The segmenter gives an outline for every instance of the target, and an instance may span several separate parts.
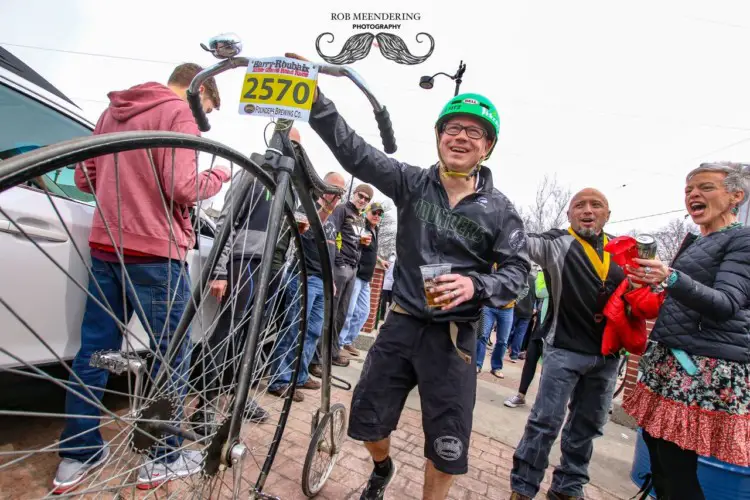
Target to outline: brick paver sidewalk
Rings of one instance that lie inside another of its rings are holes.
[[[459,500],[489,499],[496,500],[507,500],[510,495],[509,477],[512,466],[513,448],[477,433],[472,433],[468,474],[458,477],[451,490],[449,498]],[[300,484],[302,467],[310,440],[310,423],[312,414],[319,407],[320,391],[303,391],[306,397],[303,403],[294,403],[282,442],[264,491],[285,500],[304,499]],[[421,499],[424,466],[423,435],[421,428],[421,412],[405,409],[400,421],[398,430],[392,435],[392,457],[399,467],[397,476],[387,491],[386,499]],[[346,437],[344,446],[338,462],[325,486],[317,498],[336,500],[358,498],[372,470],[372,461],[363,445]],[[590,485],[586,489],[586,500],[602,500],[619,498]],[[333,401],[343,403],[349,409],[352,393],[334,388]],[[550,483],[552,473],[549,469],[538,498],[543,498]]]

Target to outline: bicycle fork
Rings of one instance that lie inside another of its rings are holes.
[[[277,182],[275,194],[272,199],[259,275],[259,279],[252,307],[254,312],[250,317],[247,340],[241,362],[239,378],[229,431],[229,436],[224,446],[222,456],[222,464],[226,466],[239,466],[241,470],[243,460],[246,455],[244,447],[239,441],[239,437],[244,418],[244,411],[249,395],[249,389],[256,355],[256,351],[264,307],[266,301],[271,271],[272,260],[280,230],[280,223],[286,199],[287,192],[290,187],[290,175],[294,167],[294,159],[270,151],[264,157],[269,160],[275,159],[279,170],[276,178]],[[228,463],[235,456],[234,463]]]

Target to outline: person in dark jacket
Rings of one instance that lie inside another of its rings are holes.
[[[535,285],[536,273],[533,272],[529,274],[528,285],[524,290],[517,300],[513,313],[513,323],[508,341],[510,348],[510,359],[513,363],[517,362],[521,350],[521,346],[534,313],[536,300],[535,291]]]
[[[216,419],[212,401],[220,395],[222,386],[231,384],[234,379],[246,338],[254,292],[254,282],[257,278],[256,271],[260,266],[266,235],[272,197],[262,183],[254,180],[247,197],[239,199],[238,187],[241,183],[241,177],[253,178],[249,171],[241,170],[235,177],[225,195],[224,207],[217,220],[216,235],[225,224],[231,224],[232,228],[229,240],[221,252],[209,283],[209,293],[220,302],[219,319],[215,328],[206,339],[203,346],[206,360],[202,378],[207,390],[190,418],[195,432],[208,435]],[[281,250],[275,253],[272,265],[268,297],[273,298],[280,281],[274,278],[281,275],[280,270],[284,260],[277,257],[288,247],[289,230],[282,231],[279,237]],[[252,399],[248,406],[248,421],[262,423],[268,419],[268,413]],[[243,205],[235,221],[229,219],[229,207],[236,203]],[[301,140],[298,130],[292,127],[288,136],[294,145],[299,145]],[[290,189],[287,195],[289,203],[294,204],[295,193]]]
[[[588,482],[588,465],[593,449],[593,440],[600,435],[606,422],[614,388],[618,360],[616,356],[601,356],[601,348],[606,318],[601,314],[610,296],[625,278],[624,272],[604,250],[609,238],[602,229],[610,217],[608,201],[600,191],[588,187],[573,196],[567,214],[571,226],[566,230],[555,229],[539,235],[529,235],[528,246],[531,259],[540,265],[549,276],[550,312],[544,326],[545,339],[543,367],[537,396],[521,440],[514,454],[511,476],[512,499],[523,500],[534,498],[544,477],[550,451],[562,427],[567,408],[568,416],[560,443],[562,454],[560,466],[555,468],[547,498],[557,500],[580,499],[583,494],[583,485]]]
[[[491,170],[482,164],[496,144],[499,128],[498,114],[491,102],[479,94],[462,94],[451,99],[440,114],[435,125],[439,162],[427,169],[402,163],[367,144],[345,121],[332,102],[320,93],[313,105],[309,122],[348,173],[373,185],[395,202],[398,218],[397,251],[399,256],[394,273],[393,306],[365,360],[362,374],[353,394],[348,436],[365,443],[375,465],[361,498],[381,499],[397,467],[390,457],[390,433],[395,430],[408,393],[418,385],[422,404],[426,457],[424,498],[445,499],[456,474],[466,474],[476,388],[474,326],[481,306],[502,307],[516,298],[530,269],[523,223],[510,201],[493,186]],[[420,265],[450,263],[452,273],[439,277],[435,289],[438,307],[428,307]],[[499,263],[498,272],[491,272],[493,263]]]
[[[529,333],[527,333],[527,348],[525,356],[518,393],[510,397],[503,402],[506,407],[514,408],[526,405],[525,396],[535,376],[538,363],[542,356],[544,345],[544,339],[545,325],[550,326],[546,321],[547,315],[547,307],[549,295],[546,285],[546,279],[544,273],[541,268],[538,268],[535,283],[535,296],[537,297],[536,308],[536,323]]]
[[[309,231],[302,234],[301,238],[307,273],[307,297],[306,312],[307,328],[295,387],[306,389],[319,389],[321,384],[309,377],[310,373],[308,367],[313,357],[322,333],[324,304],[323,274],[321,260],[313,234]],[[291,319],[291,325],[285,328],[283,334],[272,355],[271,378],[267,392],[278,397],[286,397],[290,389],[292,374],[297,353],[294,344],[298,336],[300,327],[301,301],[298,291],[299,283],[298,271],[295,264],[288,273],[288,282],[284,287],[284,309],[288,312],[286,316]],[[316,203],[328,244],[328,257],[333,270],[336,251],[335,237],[341,230],[343,222],[342,212],[335,210],[339,202],[339,196],[327,194],[320,197]],[[330,172],[323,178],[327,183],[343,188],[346,183],[342,175],[334,172]],[[305,398],[299,391],[295,391],[293,397],[294,401],[301,402]]]
[[[689,500],[704,498],[697,474],[697,456],[711,456],[728,463],[746,467],[750,466],[750,299],[750,228],[743,227],[737,219],[738,207],[747,201],[750,190],[750,165],[722,162],[702,164],[687,175],[685,194],[686,208],[693,221],[700,227],[700,235],[688,234],[670,267],[658,260],[635,260],[641,266],[631,270],[642,283],[664,286],[666,297],[650,336],[651,344],[641,360],[642,376],[631,396],[624,401],[623,408],[637,420],[649,450],[653,482],[658,498]]]
[[[361,220],[361,215],[367,205],[371,200],[374,192],[372,186],[365,184],[360,184],[354,188],[351,200],[344,204],[337,206],[331,217],[342,222],[340,231],[335,235],[336,248],[334,274],[335,291],[334,296],[334,320],[331,351],[333,365],[345,367],[349,365],[349,359],[341,345],[340,334],[344,326],[349,305],[355,285],[355,280],[363,245],[361,234],[363,227]],[[317,350],[310,367],[310,373],[317,376],[322,376],[322,369],[320,365],[320,345]]]
[[[362,247],[361,254],[352,295],[350,300],[345,323],[340,335],[341,347],[353,356],[359,356],[359,352],[353,344],[370,314],[370,282],[373,277],[376,265],[380,263],[383,267],[387,268],[389,264],[378,256],[379,232],[379,226],[384,210],[380,203],[375,202],[370,204],[365,211],[365,229],[370,235],[370,243]]]

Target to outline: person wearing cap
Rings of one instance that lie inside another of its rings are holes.
[[[353,343],[367,320],[370,312],[370,285],[377,262],[387,269],[390,263],[378,257],[379,227],[384,211],[383,205],[375,201],[365,209],[365,231],[371,234],[370,243],[362,246],[362,250],[353,290],[346,317],[345,323],[340,335],[341,348],[354,356],[359,356],[359,351],[354,347]]]
[[[337,206],[331,215],[332,219],[341,221],[340,231],[336,235],[334,243],[336,251],[334,273],[334,320],[331,350],[332,356],[332,364],[336,366],[349,366],[349,360],[345,350],[341,349],[340,334],[345,322],[350,300],[353,294],[356,275],[363,246],[362,236],[363,224],[361,214],[372,199],[374,192],[372,186],[365,184],[360,184],[355,187],[351,198],[347,203]],[[320,345],[311,363],[309,373],[317,377],[322,377]]]
[[[396,472],[397,463],[391,459],[390,435],[396,428],[407,397],[414,386],[419,388],[423,418],[425,463],[424,498],[446,499],[456,475],[466,474],[477,382],[475,367],[476,338],[474,326],[482,306],[501,308],[515,299],[526,281],[530,266],[522,220],[510,201],[494,187],[491,170],[483,164],[497,144],[500,120],[493,103],[480,94],[464,94],[450,98],[435,122],[438,161],[427,169],[403,163],[372,147],[348,125],[332,102],[317,87],[309,122],[347,172],[371,184],[396,204],[398,223],[396,247],[399,258],[394,273],[393,306],[366,358],[360,379],[353,394],[348,430],[350,438],[364,442],[375,466],[360,499],[382,499]],[[428,305],[420,265],[451,264],[451,273],[437,277],[435,289],[437,307]],[[491,269],[498,262],[497,272]]]

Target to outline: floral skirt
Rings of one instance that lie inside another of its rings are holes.
[[[703,456],[711,456],[723,461],[742,466],[750,466],[750,364],[693,355],[692,359],[700,370],[695,376],[688,375],[674,356],[669,348],[657,343],[651,346],[641,359],[641,376],[633,393],[624,400],[623,409],[634,418],[653,437],[665,439]]]

